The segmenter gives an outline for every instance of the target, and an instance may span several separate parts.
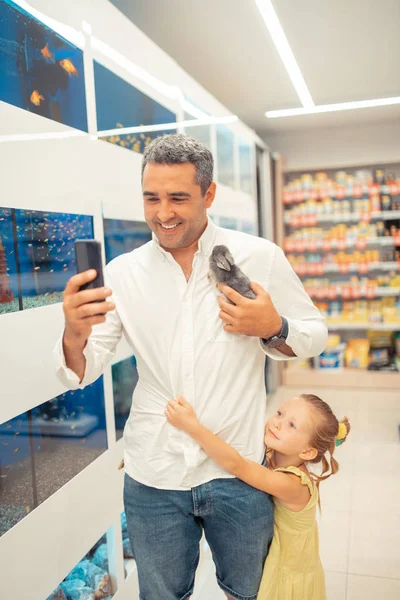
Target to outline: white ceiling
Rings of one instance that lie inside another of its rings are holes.
[[[400,119],[400,106],[359,110],[280,119],[266,119],[264,114],[266,110],[300,107],[301,104],[253,0],[110,0],[137,26],[230,110],[259,133],[324,126],[333,127]],[[315,104],[324,104],[396,96],[400,96],[400,0],[274,0],[273,4]]]

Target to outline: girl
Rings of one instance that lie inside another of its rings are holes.
[[[165,413],[169,422],[190,435],[213,460],[233,475],[258,489],[273,495],[275,504],[274,519],[274,535],[265,564],[257,600],[326,600],[325,581],[322,565],[319,557],[316,506],[319,502],[318,483],[338,471],[338,463],[333,457],[335,446],[344,442],[350,430],[350,425],[346,417],[339,423],[328,405],[316,395],[305,394],[285,402],[267,422],[265,428],[265,438],[268,468],[240,456],[236,450],[201,425],[192,406],[182,397],[168,403]],[[320,476],[306,470],[309,463],[322,463],[322,472]]]

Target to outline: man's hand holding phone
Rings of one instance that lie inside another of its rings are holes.
[[[86,366],[86,360],[83,352],[94,325],[105,322],[107,313],[115,309],[115,304],[106,300],[113,292],[104,286],[101,256],[101,244],[95,240],[77,240],[75,244],[77,267],[78,274],[70,278],[66,286],[64,293],[63,309],[65,317],[65,327],[63,339],[63,348],[67,366],[75,372],[82,382]]]
[[[112,293],[110,289],[103,287],[81,290],[81,287],[95,280],[97,276],[96,270],[88,270],[74,276],[69,280],[65,289],[63,307],[65,318],[65,325],[64,342],[80,343],[84,346],[91,333],[93,325],[97,324],[104,323],[106,318],[106,313],[115,309],[115,303],[105,301]]]

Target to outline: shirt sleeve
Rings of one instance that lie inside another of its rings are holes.
[[[287,360],[291,358],[299,358],[303,359],[318,356],[325,348],[328,335],[327,325],[319,310],[315,306],[305,291],[301,281],[292,268],[281,248],[275,245],[275,252],[271,267],[267,289],[278,313],[288,319],[289,332],[286,343],[293,351],[296,357],[287,357],[277,349],[268,349],[260,339],[261,346],[266,355],[276,360]]]
[[[117,303],[114,297],[110,297],[110,301],[113,301],[117,307],[114,311],[107,313],[105,323],[100,324],[93,326],[91,334],[83,351],[86,361],[86,366],[84,376],[80,383],[78,376],[71,370],[67,367],[63,347],[63,333],[57,342],[53,354],[57,376],[62,383],[69,389],[81,389],[98,379],[112,359],[115,354],[118,343],[122,336],[122,324],[119,316]],[[112,285],[109,276],[105,273],[106,285],[112,289]]]

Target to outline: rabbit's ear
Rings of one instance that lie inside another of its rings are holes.
[[[233,266],[234,264],[234,259],[232,255],[228,249],[226,250],[225,256],[230,265]]]
[[[224,256],[218,256],[220,257],[216,258],[216,265],[221,269],[226,271],[230,271],[233,263],[230,263],[228,259]]]

